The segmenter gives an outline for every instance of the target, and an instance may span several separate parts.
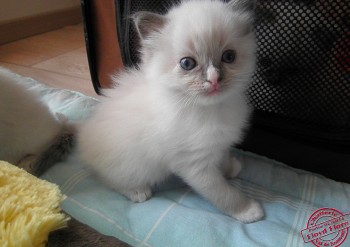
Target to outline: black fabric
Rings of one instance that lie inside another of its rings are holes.
[[[85,43],[88,59],[90,74],[92,82],[95,92],[99,94],[101,86],[101,85],[98,79],[97,67],[96,62],[95,45],[95,41],[94,39],[95,35],[93,27],[94,23],[93,22],[93,16],[91,10],[91,2],[86,0],[81,0],[82,16],[83,17],[84,29]]]
[[[317,163],[326,165],[324,155],[334,158],[329,160],[331,166],[342,168],[329,177],[350,182],[350,178],[344,178],[344,169],[350,169],[350,0],[257,0],[255,29],[257,40],[257,68],[247,94],[254,109],[252,125],[245,142],[240,147],[274,158],[291,165],[323,173],[327,176],[327,169],[317,169]],[[119,39],[122,53],[123,61],[126,66],[136,66],[139,61],[138,54],[139,40],[129,17],[134,12],[144,10],[162,13],[179,1],[173,0],[124,0],[119,2],[117,10]],[[297,155],[290,150],[291,146],[282,143],[288,143],[302,147],[304,151],[299,151]],[[313,158],[304,159],[300,154],[309,153]],[[275,138],[268,138],[269,133]]]

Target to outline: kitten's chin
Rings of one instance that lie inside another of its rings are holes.
[[[227,99],[232,95],[228,92],[222,91],[217,90],[219,91],[214,91],[200,94],[197,100],[198,103],[204,105],[212,105],[217,104]]]

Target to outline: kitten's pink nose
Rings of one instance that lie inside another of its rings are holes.
[[[218,91],[220,89],[220,85],[219,83],[221,78],[220,77],[220,73],[218,69],[217,69],[212,65],[211,64],[208,68],[207,73],[207,81],[211,84],[210,87],[209,93],[212,93]]]
[[[208,68],[207,73],[207,80],[213,84],[218,84],[220,79],[220,74],[219,70],[212,65],[211,64]]]
[[[216,81],[212,82],[210,82],[211,84],[211,90],[212,92],[217,91],[220,89],[220,84]]]

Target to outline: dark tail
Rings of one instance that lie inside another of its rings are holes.
[[[36,176],[40,176],[41,175],[55,164],[59,162],[64,161],[72,151],[75,145],[76,130],[73,125],[66,125],[60,133],[56,137],[51,144],[38,158],[32,166],[32,174]]]

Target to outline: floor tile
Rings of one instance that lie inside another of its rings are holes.
[[[71,51],[79,48],[85,46],[82,24],[70,26],[64,28],[27,38],[0,46],[0,61],[3,62],[27,66],[33,65]]]
[[[86,50],[85,46],[70,52],[68,52],[53,58],[39,63],[32,66],[34,68],[36,68],[63,74],[77,77],[90,80],[90,74],[87,57]]]
[[[71,90],[80,92],[86,95],[96,97],[91,80],[79,78],[58,73],[50,72],[44,70],[6,63],[0,62],[0,66],[2,66],[9,69],[15,73],[19,74],[23,76],[30,77],[38,81],[51,87]]]

